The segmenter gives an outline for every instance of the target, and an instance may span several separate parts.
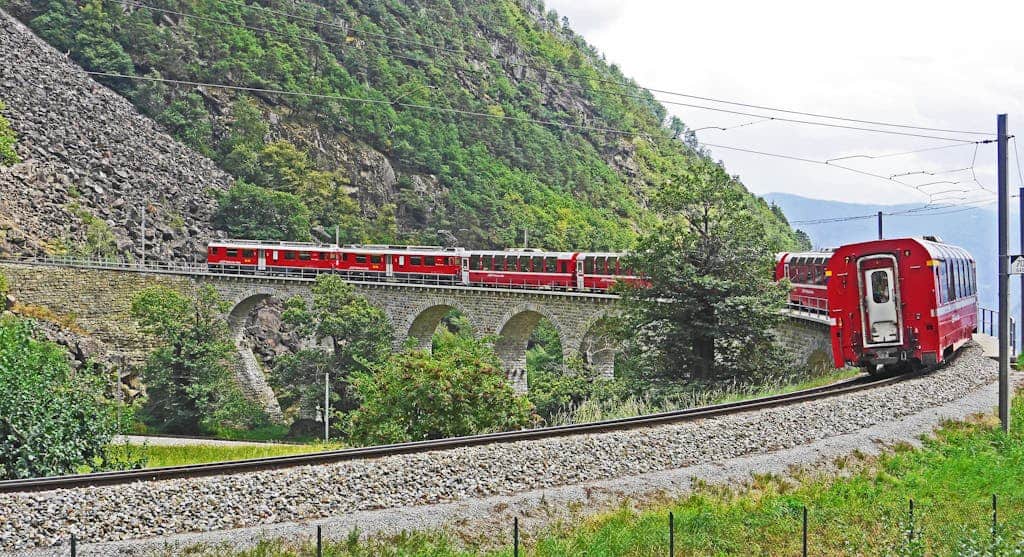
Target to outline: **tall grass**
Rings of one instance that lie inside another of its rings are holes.
[[[622,418],[678,410],[790,392],[817,387],[856,376],[860,371],[852,369],[841,369],[828,371],[808,379],[796,380],[788,376],[777,376],[769,377],[755,384],[745,384],[735,380],[730,383],[696,384],[690,389],[666,398],[647,396],[630,396],[623,399],[589,399],[566,407],[551,416],[548,425],[567,425]]]
[[[302,454],[340,448],[344,445],[336,444],[325,445],[321,443],[304,445],[278,445],[272,444],[250,445],[235,445],[227,446],[203,444],[164,446],[115,444],[110,447],[115,456],[120,455],[125,457],[141,455],[146,468],[194,464]]]

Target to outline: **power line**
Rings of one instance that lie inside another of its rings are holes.
[[[727,100],[662,89],[648,87],[638,84],[630,84],[622,81],[596,77],[591,75],[572,72],[551,67],[538,67],[537,65],[498,60],[512,67],[522,67],[621,86],[634,86],[652,93],[657,93],[760,110],[871,125],[947,133],[992,136],[992,132],[968,131],[861,119],[771,107],[762,105]],[[255,5],[218,0],[222,4],[254,9],[320,25],[324,25],[341,29],[355,34],[375,37],[420,46],[442,52],[467,56],[474,55],[469,50],[448,48],[421,41],[380,33],[359,30],[347,22],[343,24],[322,21],[318,19]],[[687,106],[686,104],[660,100],[662,102]],[[715,109],[708,107],[702,107],[711,110]],[[494,56],[489,57],[493,59],[498,59]]]
[[[494,114],[459,109],[393,101],[384,99],[372,99],[339,95],[333,95],[275,89],[219,84],[145,76],[83,70],[86,74],[106,77],[160,82],[201,87],[219,88],[221,89],[305,97],[369,104],[396,106],[407,108],[516,122],[529,123],[548,126],[653,138],[652,134],[635,131],[554,121]]]

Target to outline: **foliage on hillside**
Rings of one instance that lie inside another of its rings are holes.
[[[3,112],[5,108],[4,102],[0,102],[0,166],[9,166],[21,161],[14,148],[17,138],[15,132],[11,129],[10,122],[4,117]]]
[[[117,425],[115,403],[104,396],[105,380],[89,369],[72,370],[62,348],[54,343],[36,339],[30,321],[0,316],[0,480],[74,473],[80,466],[87,465],[102,469],[111,465],[106,446],[116,432]]]
[[[625,77],[537,0],[439,1],[418,8],[400,0],[335,2],[328,9],[308,1],[249,5],[227,0],[152,1],[147,7],[106,0],[0,0],[47,40],[90,70],[280,90],[298,95],[236,91],[114,78],[102,78],[185,142],[252,184],[298,195],[309,208],[315,226],[342,228],[345,240],[388,240],[400,231],[402,241],[444,242],[439,229],[449,230],[467,245],[514,246],[528,228],[532,244],[552,249],[631,247],[636,230],[651,222],[644,201],[648,188],[662,185],[702,156],[673,137],[693,137],[677,119],[665,128],[666,109]],[[362,211],[348,197],[357,168],[351,162],[365,146],[385,154],[398,173],[392,205],[370,206],[362,194]],[[768,237],[784,245],[792,240],[787,226],[762,201],[747,197],[752,216],[765,223]],[[416,189],[415,184],[437,181],[432,190]],[[538,120],[568,123],[574,128],[545,125]],[[451,111],[474,111],[491,117],[466,116]],[[290,180],[295,170],[303,177],[298,184]],[[599,128],[629,129],[626,135]]]

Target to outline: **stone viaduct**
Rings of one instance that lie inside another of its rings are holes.
[[[246,392],[265,403],[272,414],[280,411],[262,369],[246,341],[245,326],[252,309],[264,298],[288,299],[294,296],[309,297],[312,279],[212,274],[201,268],[103,268],[65,263],[61,265],[17,262],[0,262],[0,273],[8,277],[12,293],[20,303],[47,308],[56,315],[72,320],[82,329],[134,364],[142,361],[154,342],[143,333],[129,312],[133,295],[149,286],[162,285],[190,295],[201,285],[211,284],[230,305],[227,317],[239,348],[239,378]],[[419,347],[429,349],[432,337],[442,318],[454,309],[465,316],[477,336],[496,336],[495,348],[515,388],[526,391],[526,357],[528,340],[541,319],[547,319],[556,328],[562,344],[563,358],[578,357],[601,375],[612,376],[616,346],[601,335],[600,320],[616,312],[617,295],[371,282],[353,282],[358,292],[384,311],[394,328],[396,351],[410,339]],[[780,340],[789,350],[797,367],[809,367],[830,357],[828,324],[817,317],[793,314],[778,333]]]

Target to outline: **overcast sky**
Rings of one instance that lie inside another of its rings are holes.
[[[1019,129],[1024,136],[1024,40],[1019,30],[1024,17],[1024,2],[979,0],[969,4],[939,1],[865,0],[854,3],[809,1],[547,0],[548,7],[569,18],[571,26],[642,86],[752,104],[854,118],[960,130],[994,132],[996,112],[1009,113],[1010,134]],[[711,147],[712,154],[755,193],[788,192],[812,197],[857,202],[927,202],[929,197],[912,188],[834,168]],[[768,121],[728,130],[705,129],[696,135],[703,142],[821,160],[853,155],[874,155],[951,145],[955,142]],[[975,146],[970,145],[882,159],[853,158],[835,162],[885,176],[916,171],[939,172],[971,167]],[[974,185],[969,170],[931,176],[923,173],[896,178],[915,185],[938,181],[968,181],[960,184],[935,184],[920,188],[931,193],[948,191],[933,198],[938,203],[993,199]],[[738,126],[760,118],[665,105],[691,128]],[[995,190],[995,145],[980,145],[975,166],[978,180],[987,188]],[[785,115],[656,93],[657,98],[781,117]],[[973,140],[989,137],[910,130],[903,131]],[[1011,189],[1019,186],[1014,158],[1010,155]]]

